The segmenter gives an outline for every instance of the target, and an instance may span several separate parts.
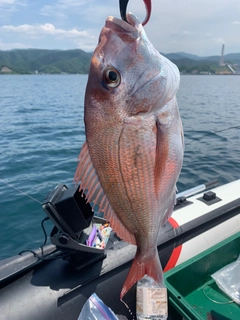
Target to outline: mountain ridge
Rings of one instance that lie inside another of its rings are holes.
[[[38,73],[57,74],[65,73],[72,74],[87,74],[89,70],[90,60],[93,52],[88,53],[80,49],[65,50],[31,49],[14,49],[7,51],[0,51],[0,74],[10,74],[8,73],[21,74],[34,74]],[[225,65],[220,66],[221,56],[209,56],[203,57],[183,52],[172,53],[162,54],[178,66],[181,73],[202,73],[206,72],[208,73],[229,72],[228,64],[233,65],[234,68],[239,68],[240,64],[240,53],[229,53],[224,56]]]

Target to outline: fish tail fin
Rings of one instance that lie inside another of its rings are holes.
[[[124,296],[136,282],[137,282],[146,274],[152,278],[158,283],[161,283],[163,280],[163,273],[161,265],[158,254],[157,249],[156,249],[154,254],[151,258],[147,257],[144,261],[142,255],[137,252],[130,269],[120,294],[120,297],[121,301]]]

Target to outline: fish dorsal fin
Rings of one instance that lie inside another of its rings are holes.
[[[80,188],[85,192],[87,201],[99,206],[99,212],[104,212],[104,218],[110,222],[110,225],[117,235],[125,241],[135,245],[136,241],[135,236],[129,232],[121,222],[115,213],[110,204],[106,196],[99,180],[95,169],[92,162],[88,147],[87,142],[85,142],[80,153],[78,158],[79,162],[74,178],[75,182],[80,184]]]

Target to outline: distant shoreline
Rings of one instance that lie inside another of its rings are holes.
[[[17,50],[4,51],[0,51],[0,74],[29,74],[33,75],[38,74],[88,74],[92,54],[79,49],[71,50],[55,50],[33,49],[15,49]],[[202,57],[182,52],[179,53],[161,54],[176,64],[179,70],[182,75],[187,74],[199,75],[218,74],[235,75],[233,72],[240,73],[240,53],[227,54],[223,57],[218,56]]]

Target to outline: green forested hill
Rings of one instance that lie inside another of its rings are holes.
[[[67,73],[74,74],[86,74],[89,70],[89,65],[92,53],[87,53],[79,49],[71,50],[54,50],[32,49],[14,49],[16,50],[4,51],[0,51],[0,73],[9,73],[28,74],[42,73],[53,74]],[[197,74],[206,72],[209,73],[230,72],[228,64],[232,65],[232,69],[239,70],[240,68],[240,53],[228,54],[224,56],[224,61],[227,64],[223,66],[219,66],[220,56],[201,57],[181,52],[177,53],[163,54],[177,65],[180,71],[187,74]]]
[[[27,74],[36,73],[37,70],[39,74],[40,73],[79,73],[83,74],[88,73],[89,68],[89,64],[91,57],[92,53],[87,53],[79,49],[62,51],[63,50],[53,50],[31,49],[15,49],[17,50],[5,51],[0,51],[0,72],[3,67],[7,67],[13,71],[13,73]]]
[[[235,72],[239,74],[240,64],[240,53],[228,54],[224,55],[224,64],[220,66],[220,62],[221,58],[220,56],[216,56],[202,57],[181,52],[182,53],[174,53],[166,54],[165,56],[177,65],[180,71],[181,72],[187,74],[195,74],[208,73],[212,74],[231,73],[229,66],[230,65]]]

